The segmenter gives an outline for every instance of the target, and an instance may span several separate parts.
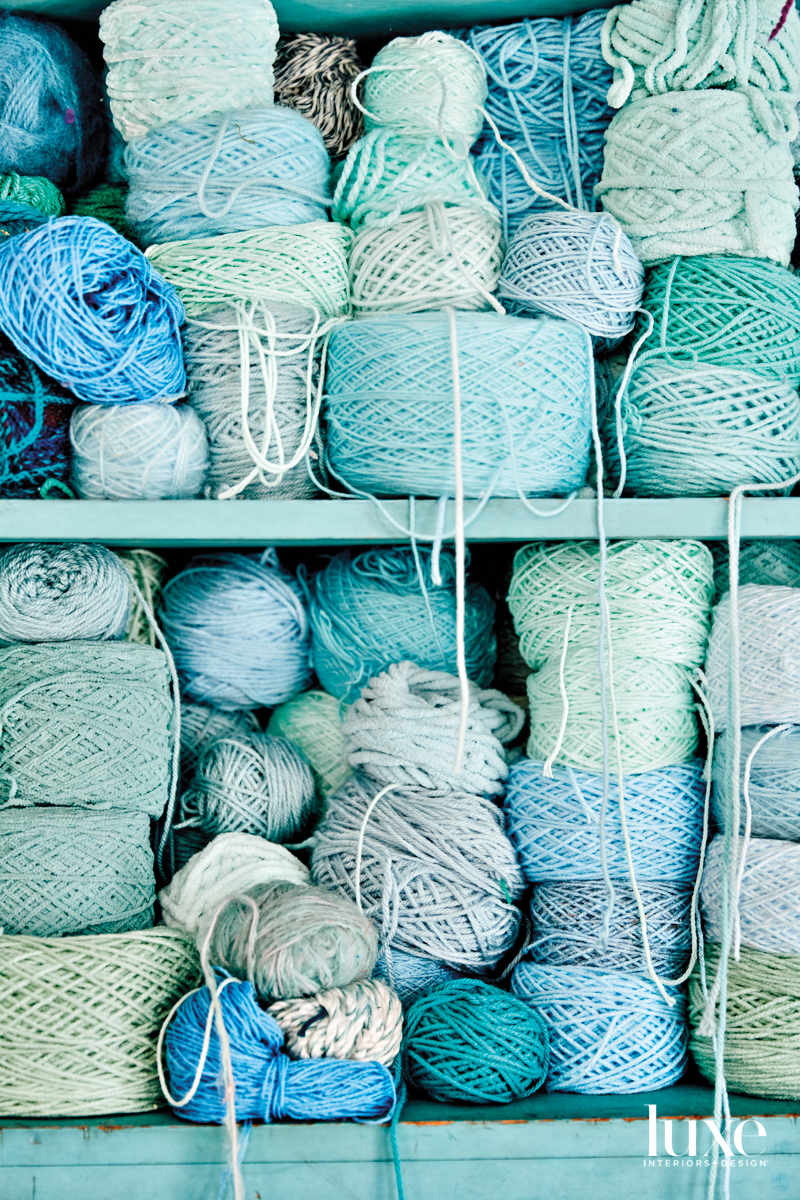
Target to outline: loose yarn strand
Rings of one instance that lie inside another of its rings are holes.
[[[354,874],[354,894],[355,902],[360,912],[363,912],[360,881],[362,865],[364,839],[368,822],[371,815],[379,801],[398,786],[394,784],[388,784],[377,792],[367,807],[361,825],[357,844]]]
[[[559,669],[559,684],[562,700],[562,716],[559,731],[553,749],[544,764],[543,769],[543,775],[547,778],[553,778],[553,765],[561,749],[567,726],[569,710],[569,699],[565,681],[564,673],[569,641],[569,635],[575,604],[573,603],[568,610],[565,623]]]
[[[457,672],[460,684],[461,706],[457,745],[453,771],[461,773],[469,714],[470,692],[466,663],[465,640],[465,611],[466,565],[464,517],[464,492],[461,435],[461,397],[457,329],[455,311],[448,306],[452,372],[454,423],[455,518],[456,522],[455,541],[456,575],[456,640]]]

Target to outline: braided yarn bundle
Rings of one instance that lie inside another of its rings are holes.
[[[336,223],[316,221],[286,228],[274,226],[210,237],[168,242],[147,248],[147,259],[175,288],[183,303],[187,317],[198,317],[223,304],[238,301],[281,301],[313,309],[325,317],[343,316],[349,312],[347,261],[352,235],[350,230]]]
[[[459,969],[486,975],[515,943],[521,915],[513,903],[525,887],[514,853],[505,832],[502,812],[487,798],[461,791],[395,785],[387,790],[364,775],[356,775],[328,798],[325,815],[315,833],[311,867],[313,882],[355,899],[361,910],[379,924],[381,943],[404,952],[425,956]]]
[[[431,550],[402,547],[376,548],[356,555],[349,549],[338,554],[310,581],[309,612],[313,668],[323,688],[334,697],[352,701],[360,694],[361,687],[395,661],[412,660],[422,669],[457,671],[455,561],[452,551],[442,550],[438,564],[440,583],[433,583]],[[497,646],[493,631],[494,604],[486,590],[478,583],[466,584],[464,648],[468,678],[483,688],[491,682]]]
[[[460,314],[454,318],[460,392],[460,445],[464,494],[468,497],[566,494],[583,486],[588,471],[591,435],[592,361],[588,337],[573,324],[544,317],[535,321],[511,316]],[[453,495],[456,485],[453,338],[448,314],[427,313],[413,316],[386,315],[344,325],[331,336],[326,381],[327,455],[332,471],[352,488],[380,494]]]
[[[70,428],[72,451],[72,483],[78,496],[83,499],[136,500],[191,499],[202,492],[208,464],[209,451],[205,426],[193,408],[187,405],[145,404],[114,406],[90,404],[77,406],[72,414]]]
[[[145,606],[154,614],[159,606],[164,574],[167,569],[167,562],[154,552],[144,549],[118,550],[117,556],[125,568],[132,582],[141,594],[141,600],[135,591],[132,597],[132,608],[125,635],[126,641],[155,646],[159,643]]]
[[[800,954],[800,846],[792,842],[753,837],[742,848],[736,888],[736,916],[735,936],[736,946],[742,945],[757,950],[780,954]],[[714,943],[722,943],[722,892],[726,885],[724,867],[724,836],[718,835],[710,843],[704,867],[701,891],[702,910],[706,937]]]
[[[800,727],[794,725],[776,732],[767,740],[763,740],[773,727],[761,725],[741,728],[739,770],[741,796],[748,762],[750,763],[748,792],[751,814],[751,832],[755,838],[769,838],[800,842]],[[716,740],[714,749],[712,805],[717,824],[724,830],[731,820],[731,777],[732,731],[728,727]],[[740,833],[744,833],[747,819],[746,805],[740,802]]]
[[[185,316],[176,292],[155,272],[141,253],[110,227],[94,218],[69,216],[53,220],[6,243],[0,256],[0,327],[20,352],[82,400],[104,404],[173,400],[184,392],[185,378],[178,330]]]
[[[34,935],[39,937],[126,932],[153,926],[155,892],[153,855],[150,845],[150,823],[146,813],[133,811],[98,811],[78,812],[73,809],[0,809],[0,927],[5,935]]]
[[[180,0],[115,0],[100,15],[100,32],[107,69],[106,84],[115,126],[127,141],[169,122],[190,120],[221,112],[264,107],[273,103],[273,64],[278,36],[276,15],[270,0],[236,0],[222,5],[218,0],[196,0],[189,14]]]
[[[311,122],[291,109],[270,106],[266,108],[224,113],[169,124],[129,143],[124,154],[129,187],[125,213],[143,244],[181,239],[203,238],[269,226],[287,226],[328,219],[330,162],[321,135]]]
[[[100,81],[84,51],[57,25],[4,11],[0,16],[0,173],[16,172],[22,175],[44,177],[72,194],[87,186],[98,171],[106,145]]]
[[[398,996],[381,981],[358,980],[340,988],[331,988],[308,997],[278,1001],[269,1006],[268,1012],[278,1023],[285,1036],[285,1050],[292,1058],[301,1059],[329,1058],[379,1062],[390,1069],[400,1049],[403,1031],[403,1009]]]
[[[508,771],[503,747],[518,735],[525,719],[522,710],[495,689],[482,690],[471,684],[461,771],[454,773],[462,703],[458,678],[445,672],[428,670],[406,661],[390,665],[386,671],[370,680],[344,716],[343,727],[349,764],[378,783],[468,792],[488,797],[501,796]]]
[[[403,1071],[408,1080],[437,1101],[464,1103],[506,1103],[529,1096],[541,1086],[547,1073],[549,1058],[549,1039],[545,1023],[537,1013],[522,1001],[497,987],[479,980],[463,979],[439,985],[417,999],[407,1013],[403,1050]]]
[[[504,805],[507,833],[515,849],[526,881],[537,883],[559,883],[578,880],[595,881],[603,876],[601,829],[608,873],[611,878],[628,879],[629,872],[622,831],[619,788],[614,776],[609,781],[607,806],[603,822],[603,775],[555,765],[552,779],[544,776],[541,763],[524,758],[511,766]],[[627,776],[623,781],[625,813],[634,870],[638,881],[693,884],[698,866],[702,836],[705,787],[701,760]]]
[[[162,918],[166,925],[196,936],[200,926],[212,916],[221,903],[231,897],[280,880],[295,884],[307,884],[309,877],[308,869],[288,850],[259,836],[240,832],[219,834],[172,877],[170,884],[159,892]]]
[[[181,734],[180,765],[182,780],[185,785],[193,774],[199,760],[206,748],[221,737],[238,738],[260,730],[256,716],[249,710],[228,712],[193,703],[181,703]]]
[[[800,543],[789,539],[757,539],[740,542],[738,558],[739,587],[749,584],[765,584],[800,587]],[[730,588],[730,566],[728,542],[716,542],[710,544],[715,564],[714,568],[716,592],[718,599]]]
[[[17,350],[12,342],[0,331],[0,496],[20,498],[39,497],[42,487],[65,484],[70,475],[69,422],[75,397],[43,373]]]
[[[306,688],[311,679],[309,621],[297,580],[280,565],[275,550],[269,549],[260,554],[217,553],[196,558],[164,587],[160,618],[178,670],[183,698],[225,710],[251,709],[278,704]]]
[[[340,988],[371,975],[377,955],[377,936],[373,925],[349,899],[320,887],[277,881],[250,889],[247,897],[233,897],[214,920],[208,954],[211,962],[253,983],[259,998],[266,1001],[310,996],[330,988]],[[198,944],[202,944],[213,916],[209,912],[198,933]]]
[[[159,1028],[170,1007],[199,980],[197,954],[191,940],[164,927],[139,932],[70,938],[6,937],[0,938],[0,1004],[6,1017],[0,1035],[0,1051],[5,1067],[0,1085],[0,1115],[25,1117],[56,1117],[150,1111],[162,1105],[154,1051]]]
[[[66,207],[64,198],[58,187],[47,178],[39,176],[21,175],[13,171],[6,174],[0,174],[0,200],[14,202],[28,206],[46,217],[58,217],[64,214]]]
[[[628,1094],[651,1091],[674,1084],[685,1072],[688,1037],[685,996],[676,989],[671,989],[672,1008],[653,982],[631,974],[580,967],[552,967],[523,962],[516,967],[512,979],[512,993],[529,1003],[547,1026],[550,1040],[550,1063],[545,1087],[547,1091],[570,1091],[585,1094]]]
[[[342,158],[363,132],[363,116],[353,102],[350,88],[363,69],[355,41],[347,38],[309,32],[287,34],[279,39],[275,64],[275,101],[299,112],[319,129],[328,152],[335,158]]]
[[[346,757],[344,732],[342,726],[342,703],[322,690],[311,690],[302,693],[276,707],[269,718],[267,733],[287,739],[297,747],[308,761],[314,778],[320,808],[329,793],[338,789],[352,773]]]

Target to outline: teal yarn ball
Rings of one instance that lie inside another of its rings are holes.
[[[522,1001],[497,987],[479,980],[458,979],[433,988],[415,1001],[406,1015],[402,1052],[404,1074],[408,1081],[438,1101],[476,1104],[509,1102],[526,1097],[536,1091],[546,1078],[549,1060],[549,1040],[546,1026],[537,1013]]]

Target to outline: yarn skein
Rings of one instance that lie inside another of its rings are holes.
[[[363,117],[353,102],[350,92],[351,85],[363,69],[354,39],[302,31],[282,36],[279,41],[275,63],[275,101],[294,109],[314,123],[321,133],[328,152],[335,158],[343,157],[363,132]]]
[[[738,579],[740,587],[749,584],[769,584],[783,586],[800,587],[800,543],[792,540],[755,539],[740,542],[738,558]],[[709,545],[714,558],[715,584],[718,599],[730,588],[730,560],[727,542],[714,542]]]
[[[341,786],[352,772],[346,757],[344,732],[342,726],[342,706],[340,701],[320,690],[312,690],[302,693],[276,707],[271,714],[267,727],[267,733],[288,739],[299,749],[308,761],[315,781],[317,796],[321,810],[328,794]]]
[[[800,846],[791,842],[754,837],[748,839],[741,849],[736,882],[736,913],[734,943],[737,953],[740,946],[778,954],[800,954],[800,936],[798,929],[800,910]],[[705,933],[710,941],[720,943],[722,939],[722,891],[726,884],[724,866],[724,836],[718,835],[710,842],[705,862],[701,890],[701,899]]]
[[[167,563],[162,557],[149,550],[144,549],[119,550],[116,555],[122,563],[141,597],[134,591],[132,598],[132,608],[125,635],[126,640],[156,647],[158,640],[150,618],[145,610],[145,604],[153,615],[159,606],[164,574],[167,569]],[[183,743],[183,727],[180,734]]]
[[[748,797],[750,804],[752,837],[800,842],[800,727],[791,725],[783,729],[762,725],[743,727],[740,733],[740,794],[744,794],[744,778],[749,765]],[[724,831],[731,820],[731,776],[732,732],[728,727],[716,740],[714,750],[712,803],[715,820]],[[740,804],[740,833],[745,833],[747,817],[746,805]]]
[[[64,198],[59,189],[47,177],[22,175],[12,171],[6,174],[0,174],[0,200],[16,202],[27,205],[36,210],[46,217],[59,217],[65,213],[66,209]]]
[[[38,498],[43,487],[65,484],[70,474],[69,423],[75,397],[60,385],[40,372],[36,366],[22,355],[5,335],[0,331],[0,497]]]
[[[401,1047],[403,1028],[403,1009],[398,997],[381,981],[357,980],[341,988],[331,988],[309,997],[277,1001],[269,1006],[268,1012],[276,1020],[284,1034],[286,1051],[292,1058],[307,1059],[329,1058],[379,1062],[390,1069]]]
[[[0,550],[0,640],[8,642],[50,642],[119,639],[126,633],[131,609],[131,588],[128,574],[117,556],[102,545],[79,543],[22,543]]]
[[[384,946],[379,953],[372,979],[385,981],[398,995],[405,1010],[420,996],[439,984],[464,977],[461,972],[431,959]]]
[[[183,702],[181,706],[181,740],[180,763],[182,781],[185,785],[193,775],[200,757],[206,748],[220,737],[238,737],[260,731],[258,720],[252,712],[246,710],[225,712],[202,705]]]

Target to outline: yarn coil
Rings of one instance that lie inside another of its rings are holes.
[[[22,543],[0,550],[0,642],[48,642],[122,638],[127,628],[131,606],[131,592],[129,576],[119,558],[104,546],[80,543]]]
[[[278,1001],[269,1006],[269,1012],[284,1032],[286,1052],[293,1058],[306,1059],[328,1058],[379,1062],[390,1069],[400,1049],[403,1029],[403,1011],[399,998],[381,981],[358,980],[341,988],[332,988],[309,997]]]
[[[48,178],[37,176],[21,175],[13,171],[6,174],[0,174],[0,200],[15,202],[29,206],[46,217],[59,217],[63,215],[66,208],[64,197],[54,183]]]
[[[739,587],[748,584],[768,584],[795,587],[800,587],[800,543],[786,539],[754,539],[740,542],[738,564]],[[730,571],[729,551],[727,542],[710,543],[715,563],[715,580],[716,592],[718,599],[729,589]]]
[[[167,569],[167,563],[162,557],[149,550],[143,549],[117,551],[117,556],[122,563],[139,594],[134,590],[130,617],[125,635],[125,640],[155,647],[158,643],[158,638],[144,605],[154,614],[159,607],[164,575]],[[183,742],[183,730],[180,736]]]
[[[236,737],[259,731],[260,727],[254,714],[246,710],[227,712],[192,703],[181,703],[181,737],[180,764],[182,783],[186,785],[194,773],[198,762],[205,749],[220,737]]]
[[[278,706],[272,712],[267,727],[267,733],[288,739],[301,751],[311,768],[321,809],[328,794],[341,786],[352,772],[346,757],[344,733],[342,727],[342,706],[340,701],[320,690],[311,690],[300,694]]]
[[[751,762],[748,790],[751,812],[751,832],[755,838],[774,838],[800,843],[800,727],[793,726],[776,732],[756,750],[756,746],[775,727],[762,725],[742,728],[740,734],[741,744],[739,768],[740,778],[740,796],[744,795],[744,780],[747,763]],[[724,831],[731,820],[731,729],[727,728],[717,739],[714,747],[712,805],[716,822]],[[740,801],[740,834],[745,832],[747,816],[746,805]]]
[[[314,123],[322,135],[326,148],[334,158],[343,157],[363,132],[363,120],[350,95],[351,85],[363,68],[354,40],[330,35],[302,32],[282,36],[279,42],[275,64],[275,101],[294,109]]]
[[[800,954],[800,846],[791,842],[754,837],[741,847],[736,880],[736,908],[735,943],[757,950],[780,954]],[[709,941],[722,943],[722,892],[727,885],[724,868],[724,837],[718,834],[710,843],[706,858],[701,889],[701,899],[705,932]]]

